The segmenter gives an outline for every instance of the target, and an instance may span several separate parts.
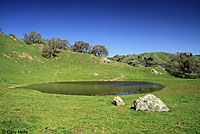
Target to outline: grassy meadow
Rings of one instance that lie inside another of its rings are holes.
[[[0,34],[0,110],[0,134],[4,130],[9,130],[13,131],[24,130],[31,134],[38,133],[54,134],[71,133],[115,133],[124,134],[128,133],[132,134],[137,133],[176,133],[180,134],[189,133],[193,134],[200,133],[200,79],[182,79],[171,76],[161,67],[133,67],[126,64],[113,61],[109,64],[103,63],[100,57],[96,57],[90,54],[62,50],[58,57],[51,59],[43,58],[41,51],[42,47],[40,44],[26,45],[23,40],[16,38],[12,38],[7,35]],[[111,104],[115,95],[109,96],[77,96],[69,95],[49,94],[29,89],[15,88],[14,87],[36,83],[58,82],[71,81],[119,81],[117,80],[130,81],[141,81],[158,83],[166,86],[160,91],[153,92],[153,94],[160,98],[169,108],[171,112],[159,112],[137,111],[131,109],[134,100],[147,94],[127,95],[119,95],[127,105],[117,107]],[[161,75],[152,74],[150,70],[154,68],[163,74]]]

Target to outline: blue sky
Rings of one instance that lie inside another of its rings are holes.
[[[6,34],[12,33],[21,38],[23,38],[23,33],[28,33],[33,30],[42,34],[43,38],[50,38],[54,37],[67,38],[72,45],[76,40],[81,40],[87,42],[91,45],[101,44],[106,46],[109,50],[111,56],[118,55],[137,54],[147,52],[167,52],[171,53],[182,52],[191,52],[194,54],[200,54],[200,0],[62,0],[33,0],[0,0],[0,26]]]

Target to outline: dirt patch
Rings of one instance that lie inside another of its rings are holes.
[[[12,86],[7,87],[9,88],[17,88],[23,86],[21,85],[16,85]]]
[[[43,61],[35,56],[33,58],[31,55],[24,52],[23,53],[18,55],[19,58],[17,58],[18,60],[21,59],[27,59],[31,61],[34,61],[35,60],[39,62],[40,63],[45,63]],[[15,52],[13,53],[17,54],[19,53]]]

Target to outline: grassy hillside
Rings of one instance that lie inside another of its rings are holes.
[[[53,59],[47,59],[42,57],[41,48],[42,46],[38,44],[32,45],[26,45],[23,41],[19,40],[15,40],[6,35],[1,34],[0,37],[1,47],[4,48],[0,50],[1,55],[0,56],[1,63],[0,67],[2,74],[2,81],[9,81],[12,79],[13,82],[21,84],[20,82],[22,79],[28,82],[30,81],[32,83],[33,81],[38,82],[38,80],[42,82],[56,81],[81,80],[126,80],[131,78],[138,79],[144,76],[146,79],[150,79],[155,75],[150,72],[151,68],[133,68],[125,64],[119,63],[114,61],[110,64],[102,63],[102,57],[96,57],[92,55],[88,54],[68,51],[63,50],[59,56]],[[166,77],[170,77],[165,71],[160,68],[156,68],[164,73],[155,77],[162,79]],[[96,72],[99,75],[97,76],[92,75]]]
[[[126,64],[113,61],[110,64],[102,63],[102,57],[96,57],[92,55],[83,53],[79,53],[68,51],[62,51],[58,58],[50,59],[43,58],[41,52],[41,45],[37,44],[33,45],[26,45],[22,40],[9,37],[8,35],[0,34],[0,97],[0,131],[5,130],[13,130],[11,131],[25,130],[31,133],[182,133],[200,133],[199,125],[200,119],[200,96],[200,79],[180,79],[171,76],[160,67],[154,67],[157,70],[163,73],[162,75],[157,75],[150,72],[153,67],[133,67]],[[79,81],[81,80],[96,80],[100,81],[107,80],[116,80],[145,81],[158,83],[166,85],[164,89],[153,93],[166,103],[170,107],[171,112],[158,112],[136,111],[130,108],[138,97],[144,96],[146,94],[128,95],[120,95],[127,105],[116,107],[111,104],[114,96],[83,96],[63,95],[42,93],[38,91],[19,88],[9,88],[20,85],[27,85],[33,83],[38,83],[58,81]],[[160,59],[165,59],[163,56],[159,56]]]
[[[144,60],[144,58],[149,58],[149,57],[153,58],[153,62],[154,64],[158,64],[159,65],[168,63],[169,59],[169,57],[173,55],[173,54],[161,52],[153,52],[151,53],[144,53],[136,55],[132,55],[122,56],[118,55],[120,56],[114,57],[112,58],[113,60],[125,63],[136,63],[139,65],[137,66],[142,66],[142,64],[138,61],[138,57],[140,57],[141,60]]]
[[[153,65],[150,66],[161,66],[165,67],[166,63],[167,65],[170,60],[170,57],[176,56],[174,54],[162,52],[154,52],[150,53],[144,53],[136,55],[117,55],[109,59],[113,59],[112,60],[120,62],[130,64],[128,65],[140,67],[145,66],[144,64],[144,60],[145,58],[147,59],[151,57],[154,60],[149,62]],[[196,62],[200,63],[200,58],[198,55],[196,56],[195,57]]]

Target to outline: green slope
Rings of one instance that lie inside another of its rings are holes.
[[[102,57],[95,57],[89,54],[78,53],[69,51],[62,51],[58,58],[50,59],[46,59],[41,56],[41,45],[27,45],[20,39],[15,40],[7,35],[0,34],[0,132],[24,130],[31,134],[40,133],[52,134],[75,133],[117,133],[121,134],[146,133],[200,133],[199,124],[200,120],[199,116],[200,92],[200,79],[183,79],[172,77],[160,67],[153,67],[157,70],[163,73],[162,75],[157,75],[150,72],[152,67],[133,67],[126,64],[114,61],[110,64],[101,63]],[[116,80],[145,81],[158,83],[166,85],[164,89],[152,93],[167,104],[171,111],[169,112],[158,112],[136,111],[132,109],[133,101],[146,94],[128,95],[120,95],[126,104],[125,106],[116,107],[112,105],[112,99],[116,96],[83,96],[63,95],[42,93],[38,91],[19,88],[7,88],[18,85],[27,85],[33,83],[38,83],[58,81],[72,81],[75,80]],[[166,59],[158,55],[159,59]],[[96,77],[94,73],[98,74]]]
[[[171,59],[169,58],[174,56],[174,54],[162,52],[154,52],[150,53],[144,53],[136,55],[118,55],[111,58],[109,59],[113,59],[112,60],[120,62],[130,64],[128,65],[132,65],[133,62],[136,66],[143,66],[145,65],[141,63],[141,60],[145,60],[143,59],[146,58],[148,59],[149,57],[153,58],[153,61],[151,62],[153,65],[154,66],[159,66],[157,65],[165,66],[169,61]],[[200,61],[200,57],[199,56],[195,56],[196,61],[198,62]],[[139,59],[138,57],[140,57],[140,61]]]
[[[111,58],[116,61],[117,61],[117,60],[124,63],[131,63],[129,62],[138,63],[140,67],[141,66],[142,66],[140,62],[138,61],[138,57],[139,55],[140,59],[144,60],[144,58],[149,58],[149,57],[153,58],[153,63],[159,65],[165,64],[168,63],[169,59],[169,57],[173,55],[173,54],[162,52],[153,52],[151,53],[144,53],[136,55],[119,56],[117,57]]]

